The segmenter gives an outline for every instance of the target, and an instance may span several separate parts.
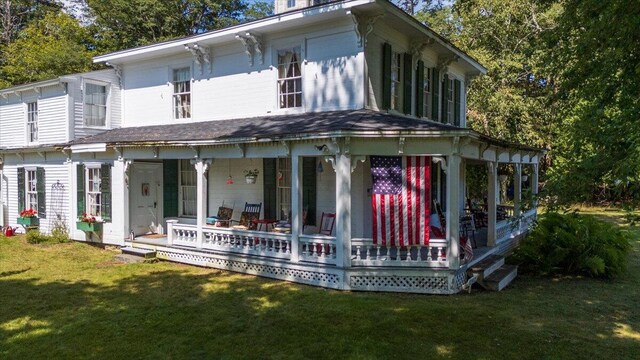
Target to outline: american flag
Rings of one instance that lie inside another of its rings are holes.
[[[373,220],[373,243],[385,246],[429,245],[430,189],[430,157],[420,156],[397,157],[379,156],[371,156],[371,170],[373,182],[372,206]]]

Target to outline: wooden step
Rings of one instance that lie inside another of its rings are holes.
[[[467,271],[469,277],[476,275],[480,281],[490,275],[495,271],[504,265],[504,257],[496,255],[491,255],[469,268]]]
[[[481,285],[489,290],[500,291],[510,284],[517,276],[517,265],[504,265],[482,280]]]
[[[154,250],[140,248],[126,247],[122,247],[121,250],[123,254],[131,255],[140,257],[144,259],[152,259],[156,257],[156,251]]]

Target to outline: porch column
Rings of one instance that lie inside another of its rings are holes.
[[[514,217],[517,218],[521,213],[521,209],[522,187],[522,164],[516,162],[514,165]]]
[[[351,266],[351,156],[348,154],[337,154],[335,163],[336,181],[336,262],[339,267],[347,268]]]
[[[535,164],[532,164],[532,168],[531,177],[530,182],[531,180],[531,190],[533,198],[532,207],[537,208],[538,202],[537,196],[538,194],[539,188],[538,190],[539,182],[539,166],[536,162]]]
[[[197,206],[196,210],[197,216],[197,220],[196,224],[197,228],[197,237],[196,248],[202,248],[203,240],[204,239],[203,228],[206,223],[207,212],[207,202],[208,196],[207,191],[208,187],[207,182],[207,172],[211,160],[196,159],[194,164],[196,169],[197,177]]]
[[[487,238],[487,246],[496,246],[496,231],[497,209],[497,186],[498,176],[497,174],[498,162],[488,162],[488,164],[487,202],[488,221]]]
[[[458,269],[460,265],[460,241],[459,232],[460,210],[460,178],[461,156],[454,154],[449,157],[447,164],[447,195],[446,230],[448,242],[447,251],[447,258],[450,269]]]
[[[291,173],[291,209],[292,213],[291,234],[291,262],[299,262],[299,253],[300,249],[299,242],[299,236],[302,232],[303,228],[303,205],[302,162],[302,158],[298,155],[292,152],[291,159],[292,168]]]

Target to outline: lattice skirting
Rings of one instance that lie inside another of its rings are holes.
[[[349,276],[349,283],[351,290],[362,291],[408,292],[413,293],[442,294],[453,294],[459,292],[463,283],[466,279],[464,272],[456,276],[444,274],[440,275],[391,275],[353,274]]]
[[[230,259],[223,259],[203,254],[197,254],[171,251],[157,249],[157,258],[172,261],[238,272],[301,283],[337,289],[343,289],[343,277],[341,271],[334,270],[334,272],[313,271],[297,268],[265,264],[261,264]]]

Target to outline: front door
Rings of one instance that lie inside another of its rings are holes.
[[[161,215],[160,192],[162,188],[162,164],[158,163],[132,163],[131,174],[129,183],[130,203],[130,216],[131,228],[136,236],[151,233],[156,233],[161,231],[160,222],[162,219]]]

